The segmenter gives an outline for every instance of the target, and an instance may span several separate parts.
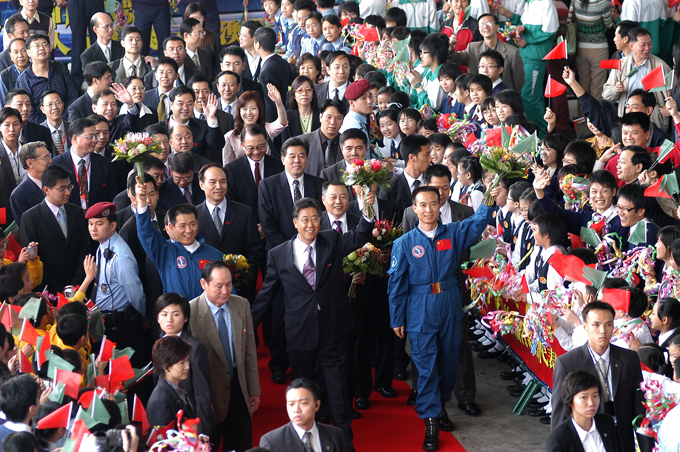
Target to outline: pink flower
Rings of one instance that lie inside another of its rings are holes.
[[[376,172],[380,170],[382,166],[381,162],[378,160],[372,160],[372,170]]]
[[[377,229],[373,229],[372,233],[373,237],[376,237],[377,238],[379,234],[379,231]]]

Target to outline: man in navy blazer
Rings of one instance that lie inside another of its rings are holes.
[[[261,67],[258,81],[263,88],[263,92],[267,93],[267,85],[271,84],[275,86],[281,95],[281,99],[285,99],[288,93],[288,89],[294,78],[290,64],[274,53],[276,44],[276,35],[273,29],[269,27],[259,27],[254,34],[254,46],[261,59]],[[266,117],[267,122],[274,122],[278,117],[276,105],[267,95],[264,98]]]
[[[69,171],[71,182],[75,188],[71,191],[69,202],[82,207],[84,210],[99,202],[111,202],[118,192],[116,185],[115,173],[110,160],[94,152],[96,140],[95,136],[96,130],[94,120],[80,118],[70,124],[69,135],[71,139],[71,150],[53,158],[53,163],[63,166]],[[87,183],[87,188],[82,187]]]
[[[165,180],[160,186],[159,193],[158,208],[162,210],[168,210],[175,205],[187,203],[195,205],[202,203],[205,199],[205,195],[203,191],[200,187],[197,175],[194,171],[194,165],[191,153],[180,152],[174,155],[171,160],[172,175]],[[189,194],[185,194],[188,190]]]
[[[431,162],[428,140],[421,135],[415,134],[403,139],[401,146],[403,156],[406,162],[406,167],[402,173],[393,179],[389,191],[383,187],[380,192],[379,197],[386,200],[396,202],[404,209],[412,205],[412,199],[411,194],[415,188],[424,185],[423,180],[423,173],[430,166]]]
[[[227,198],[251,207],[259,228],[259,215],[258,190],[260,181],[283,172],[284,166],[280,160],[266,154],[267,132],[262,126],[255,124],[246,126],[242,144],[245,155],[238,158],[227,164],[224,168],[226,172],[228,185]],[[260,174],[259,181],[256,177],[255,171],[256,163]]]
[[[198,234],[204,238],[205,242],[216,248],[224,254],[240,254],[245,256],[252,271],[256,273],[262,259],[264,251],[264,245],[259,234],[256,221],[251,208],[238,202],[228,200],[226,196],[228,189],[226,173],[218,163],[212,163],[202,168],[198,173],[199,185],[205,194],[206,200],[197,206],[198,216]],[[239,294],[245,297],[252,303],[255,297],[255,279],[251,283],[239,290]],[[215,218],[219,219],[219,231]]]
[[[71,122],[79,118],[83,118],[87,117],[93,113],[92,102],[92,98],[98,93],[110,88],[112,84],[112,70],[106,63],[99,61],[95,61],[84,67],[84,71],[85,81],[88,85],[86,91],[68,107],[68,120]]]
[[[113,40],[114,26],[113,22],[109,14],[101,12],[93,14],[90,23],[97,37],[97,41],[88,48],[80,55],[81,67],[86,68],[89,63],[96,61],[107,63],[123,58],[125,51],[119,41]],[[109,55],[108,60],[103,49],[108,47]]]
[[[41,178],[43,173],[51,163],[51,155],[44,142],[31,142],[23,145],[19,154],[20,161],[27,173],[25,178],[12,192],[10,196],[10,205],[13,217],[18,226],[20,227],[22,214],[34,206],[40,204],[46,195],[42,190],[42,185]]]

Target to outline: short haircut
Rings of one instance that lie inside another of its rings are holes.
[[[383,17],[378,15],[373,14],[368,16],[364,18],[364,22],[365,24],[374,25],[377,29],[378,27],[379,32],[385,29],[386,27],[385,21]]]
[[[25,374],[10,376],[0,387],[0,409],[5,415],[7,420],[16,423],[23,422],[26,418],[29,412],[30,407],[38,404],[38,398],[40,391],[39,385],[31,375]]]
[[[298,378],[293,380],[290,384],[286,389],[285,394],[294,389],[304,389],[310,391],[313,397],[314,402],[320,400],[320,390],[318,385],[313,381],[306,378]]]
[[[135,172],[129,176],[127,182],[127,190],[129,190],[132,196],[136,196],[136,186],[138,177],[136,172]],[[156,190],[155,180],[152,176],[147,173],[144,173],[144,186],[148,183],[153,184],[153,190]]]
[[[349,13],[354,13],[358,15],[360,14],[359,6],[357,2],[351,1],[342,1],[338,7],[338,14],[341,15],[343,11],[345,11]]]
[[[647,199],[644,195],[645,188],[640,185],[636,184],[626,184],[618,190],[617,194],[619,199],[623,198],[631,202],[636,210],[643,209],[647,209]]]
[[[42,419],[55,411],[61,407],[58,403],[50,401],[49,402],[41,403],[39,408],[32,420],[34,427]],[[34,433],[37,438],[42,444],[44,447],[48,443],[50,438],[58,431],[58,428],[40,429],[35,428]],[[26,450],[35,450],[30,448],[25,449]]]
[[[64,344],[71,347],[76,345],[81,338],[87,335],[88,329],[88,323],[87,319],[81,316],[71,314],[73,315],[67,315],[59,319],[57,323],[57,334]]]
[[[469,156],[471,157],[466,157],[459,161],[458,166],[464,171],[470,173],[474,182],[479,181],[482,177],[483,170],[478,157],[476,156]]]
[[[533,186],[527,181],[523,180],[523,181],[516,182],[509,187],[508,195],[512,198],[514,202],[519,202],[520,198],[524,192]]]
[[[533,198],[534,198],[531,202],[527,215],[527,219],[529,222],[533,222],[535,218],[545,213],[541,207],[539,201],[535,198],[535,194],[533,194]]]
[[[15,30],[16,24],[22,22],[26,23],[26,25],[29,25],[27,21],[20,14],[16,14],[7,19],[4,25],[4,27],[8,35],[13,34]]]
[[[176,153],[171,160],[171,165],[172,171],[181,174],[194,173],[194,166],[193,159],[191,153]]]
[[[195,101],[195,94],[193,90],[189,87],[185,85],[175,86],[168,94],[169,101],[172,102],[178,97],[186,94],[190,94],[193,100]]]
[[[120,34],[120,41],[124,41],[127,36],[134,33],[138,34],[141,38],[143,35],[142,30],[138,28],[133,26],[127,26],[125,27],[124,27]]]
[[[179,32],[182,37],[186,34],[191,34],[193,30],[193,29],[196,25],[200,25],[200,21],[194,18],[188,18],[184,19],[181,23],[179,28]]]
[[[57,310],[57,317],[56,319],[58,323],[63,317],[69,315],[78,315],[84,318],[88,319],[88,310],[87,306],[83,303],[67,303]]]
[[[562,382],[560,393],[561,399],[567,415],[571,418],[573,401],[574,397],[581,392],[588,390],[592,388],[597,388],[598,394],[602,396],[602,386],[598,377],[584,370],[579,369],[567,375]]]
[[[32,432],[17,432],[11,433],[4,438],[3,438],[1,446],[3,451],[8,452],[18,452],[42,450],[37,437]]]
[[[97,124],[86,118],[78,118],[70,123],[68,132],[69,136],[73,137],[73,136],[82,134],[87,127],[93,127]]]
[[[451,172],[447,166],[442,164],[433,164],[427,168],[427,169],[423,174],[423,181],[425,185],[429,185],[433,177],[437,177],[441,178],[444,177],[448,179],[450,184],[452,177]]]
[[[387,85],[387,80],[384,74],[376,70],[375,71],[371,71],[365,74],[364,78],[371,83],[371,89],[379,89]]]
[[[650,120],[649,116],[645,113],[641,112],[632,112],[622,115],[620,122],[621,126],[630,126],[639,125],[645,133],[650,130]]]
[[[8,91],[5,97],[5,105],[10,105],[12,102],[13,98],[20,95],[24,95],[29,97],[30,100],[30,94],[26,91],[23,89],[19,88],[15,88],[13,89]]]
[[[7,120],[7,119],[12,117],[16,117],[21,124],[22,119],[21,114],[17,109],[10,107],[5,107],[0,110],[0,124]]]
[[[268,135],[265,128],[258,124],[250,124],[245,127],[241,133],[240,140],[242,144],[244,141],[246,136],[257,136],[259,135],[264,137],[266,142],[267,138],[268,140]]]
[[[449,162],[457,167],[458,163],[464,158],[472,156],[470,152],[463,148],[464,149],[458,149],[453,151],[449,156]]]
[[[145,172],[147,172],[152,169],[158,169],[165,170],[166,168],[163,162],[158,158],[150,155],[144,158],[143,164],[143,168]],[[163,132],[154,132],[157,133],[165,133]]]
[[[582,260],[585,265],[589,265],[596,264],[598,261],[593,249],[585,248],[573,248],[566,254],[571,256],[575,256]]]
[[[615,177],[612,173],[606,170],[597,170],[588,176],[588,181],[589,187],[596,183],[600,185],[605,188],[608,188],[613,191],[618,189],[618,185]]]
[[[29,48],[30,48],[32,43],[37,41],[39,40],[43,40],[48,43],[48,46],[50,44],[49,37],[42,33],[38,32],[34,34],[33,34],[27,38],[26,43],[27,50]]]
[[[158,124],[154,124],[150,125],[143,130],[151,135],[158,134],[163,134],[169,137],[169,133],[167,128],[165,124],[161,123],[156,123]]]
[[[432,59],[436,59],[440,65],[447,61],[448,53],[448,40],[447,36],[441,33],[432,33],[427,35],[420,45],[420,52],[425,51],[429,52]]]
[[[115,94],[111,90],[107,88],[97,93],[93,96],[92,95],[91,101],[92,105],[97,105],[99,100],[104,97],[109,96],[114,96],[115,98]],[[91,124],[95,126],[96,123]]]
[[[408,161],[410,155],[413,155],[417,158],[423,147],[429,147],[429,142],[427,138],[422,135],[418,134],[414,134],[409,136],[404,137],[401,144],[401,149],[404,161]]]
[[[221,62],[223,62],[225,56],[228,55],[236,56],[240,58],[243,63],[246,58],[245,51],[238,46],[229,46],[224,48],[221,52],[219,56]]]
[[[498,17],[494,15],[489,13],[484,13],[486,14],[481,14],[477,19],[478,23],[483,17],[487,17],[490,18],[494,21],[495,25],[499,25],[499,21]]]
[[[627,313],[630,317],[637,318],[642,316],[644,312],[646,312],[649,305],[648,297],[642,290],[636,287],[628,286],[620,289],[626,291],[630,293],[630,303],[629,308]]]
[[[646,148],[639,146],[631,145],[633,146],[624,146],[621,152],[628,151],[634,153],[631,157],[631,163],[635,166],[641,164],[643,170],[649,169],[653,162],[652,157],[650,153]]]
[[[365,132],[360,129],[356,129],[352,128],[347,130],[340,135],[339,142],[340,147],[344,146],[345,142],[350,139],[360,139],[367,147],[368,143],[368,139]]]
[[[254,38],[255,42],[258,43],[265,52],[274,52],[276,45],[276,34],[272,28],[268,27],[260,27],[255,31]]]
[[[497,51],[492,49],[488,49],[479,55],[480,61],[483,57],[490,59],[500,68],[504,68],[504,58],[501,53]],[[495,16],[489,14],[486,16],[490,16],[497,20]]]
[[[452,142],[450,137],[446,134],[437,132],[432,135],[428,138],[430,144],[436,144],[444,148],[448,147]]]
[[[289,147],[303,147],[306,155],[309,155],[309,145],[306,140],[299,137],[293,137],[286,140],[282,145],[280,153],[282,157],[286,157]]]
[[[178,64],[174,59],[167,57],[160,57],[157,63],[157,68],[163,65],[172,67],[176,74],[179,70],[179,66]]]
[[[196,207],[190,204],[179,204],[172,207],[167,211],[166,215],[166,219],[167,223],[175,226],[178,215],[193,215],[197,220],[198,216]]]
[[[397,26],[392,28],[391,33],[391,38],[398,41],[402,41],[411,35],[411,30],[404,26]],[[416,50],[424,38],[424,36],[416,42],[412,39],[408,47]]]
[[[644,36],[648,36],[652,38],[650,31],[645,28],[641,27],[634,27],[628,32],[629,42],[636,42],[639,38],[640,37]]]
[[[457,89],[466,91],[469,90],[469,81],[472,77],[472,74],[462,74],[456,78],[455,81],[455,85]]]
[[[675,262],[680,262],[680,239],[677,239],[672,242],[670,247],[669,250]]]
[[[518,113],[523,114],[524,110],[523,101],[521,95],[516,91],[507,89],[500,92],[495,95],[495,99],[498,103],[502,104],[507,105],[513,109],[513,113]]]
[[[576,140],[568,143],[564,150],[563,155],[569,154],[573,156],[577,165],[584,168],[590,175],[597,160],[597,153],[587,141],[583,140]]]
[[[436,119],[431,117],[427,117],[419,120],[417,124],[416,130],[420,130],[422,128],[437,133],[439,129],[437,123]]]
[[[322,196],[325,196],[330,186],[340,186],[345,187],[345,188],[349,194],[349,189],[343,182],[335,180],[330,180],[332,181],[325,181],[322,185]]]
[[[201,273],[204,280],[208,283],[212,281],[212,277],[214,270],[219,269],[227,269],[231,273],[228,265],[220,260],[215,260],[207,263],[203,268]]]
[[[613,307],[609,304],[601,301],[592,301],[584,306],[582,313],[582,316],[585,322],[587,322],[587,315],[590,311],[597,310],[601,310],[609,312],[611,315],[613,320],[615,316],[615,311]]]
[[[320,23],[322,22],[323,17],[318,11],[314,11],[310,13],[304,18],[303,24],[306,24],[307,20],[311,20],[309,19],[315,20]]]
[[[635,96],[639,96],[643,104],[646,108],[655,107],[657,102],[656,103],[656,98],[654,94],[646,91],[642,89],[638,88],[628,93],[628,98]]]
[[[40,98],[40,104],[41,106],[44,102],[44,100],[48,95],[52,95],[55,94],[59,96],[60,100],[64,101],[61,95],[58,91],[54,90],[48,90],[44,92],[43,92]]]
[[[211,87],[210,80],[205,75],[201,74],[193,76],[188,82],[187,84],[190,88],[191,87],[196,83],[206,83],[210,89]]]
[[[219,79],[224,76],[233,76],[238,84],[240,85],[242,83],[242,79],[240,75],[232,71],[220,71],[215,78],[216,81],[219,82]]]
[[[407,17],[405,11],[399,8],[395,7],[390,7],[386,12],[385,17],[385,22],[394,22],[397,27],[407,27]]]
[[[562,219],[556,213],[547,213],[539,215],[531,222],[536,225],[539,233],[543,235],[547,235],[552,246],[560,243],[566,238],[567,233],[565,225]]]
[[[334,108],[340,113],[344,116],[346,115],[346,110],[344,105],[342,102],[331,99],[326,99],[319,107],[319,114],[323,115],[326,109],[330,108]]]
[[[43,148],[47,149],[46,143],[42,141],[33,141],[25,144],[21,146],[19,153],[19,159],[23,168],[28,170],[28,165],[27,161],[33,159],[37,158],[36,150],[42,147]]]
[[[321,204],[317,199],[313,198],[306,197],[300,199],[294,203],[293,209],[293,213],[292,217],[295,219],[298,218],[300,211],[307,208],[315,208],[320,216],[323,210]]]
[[[489,77],[485,75],[481,74],[473,74],[469,80],[468,84],[469,88],[472,84],[476,84],[480,86],[487,96],[491,96],[493,89],[493,83]]]
[[[191,353],[192,346],[179,336],[165,336],[155,342],[152,351],[154,373],[162,377],[164,377],[166,371],[171,367],[181,361],[188,359]]]
[[[203,182],[205,178],[205,174],[209,168],[216,168],[220,170],[224,173],[226,178],[226,173],[223,168],[222,165],[214,162],[211,162],[206,164],[202,166],[198,173],[199,181]]]
[[[70,182],[70,173],[67,169],[62,166],[55,164],[51,164],[43,173],[41,177],[41,182],[43,187],[54,188],[58,182],[66,180],[66,181]]]
[[[416,199],[419,194],[424,193],[432,193],[436,194],[436,198],[439,203],[440,199],[439,189],[435,187],[429,186],[420,186],[413,190],[412,195],[412,204],[416,206]]]
[[[24,283],[21,277],[14,275],[8,274],[0,276],[0,301],[5,302],[9,302],[10,298],[14,298],[24,287]]]
[[[87,64],[84,69],[84,79],[90,87],[93,83],[95,78],[98,79],[102,79],[107,73],[112,74],[111,68],[105,63],[101,61],[94,61]]]
[[[640,26],[638,22],[634,21],[626,20],[621,20],[617,25],[618,30],[618,34],[623,38],[629,37],[629,34],[632,29]]]
[[[675,298],[668,297],[662,299],[657,302],[659,306],[657,312],[657,314],[660,320],[668,318],[670,321],[670,326],[672,330],[680,326],[680,302]]]
[[[179,36],[175,35],[171,35],[164,40],[162,44],[162,49],[166,49],[167,45],[171,42],[181,42],[183,48],[186,44],[183,38]]]
[[[342,29],[342,25],[340,20],[338,16],[334,14],[329,14],[322,17],[322,22],[327,22],[332,25]],[[327,8],[332,8],[335,2],[332,0],[317,0],[317,6]],[[325,2],[331,5],[329,6],[322,6],[323,1],[327,1]]]
[[[326,66],[330,66],[335,60],[341,58],[345,58],[349,61],[348,55],[343,51],[331,51],[327,56],[325,60],[325,62]]]
[[[392,93],[389,98],[389,103],[392,104],[398,108],[400,113],[406,110],[415,110],[410,108],[409,109],[410,99],[409,94],[399,90]],[[417,110],[414,111],[419,114],[414,119],[418,120],[422,118],[421,117]]]
[[[11,51],[15,42],[21,42],[25,44],[26,42],[26,40],[21,38],[16,38],[12,40],[11,40],[9,44],[8,49]]]

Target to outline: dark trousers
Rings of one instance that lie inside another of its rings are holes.
[[[354,391],[349,394],[355,397],[369,397],[374,387],[391,387],[393,380],[394,358],[394,334],[390,326],[389,305],[387,295],[387,278],[368,276],[365,283],[357,287],[357,300],[356,319],[358,324],[355,363],[355,380]],[[375,350],[375,379],[371,369],[371,355]]]
[[[329,336],[329,328],[319,315],[319,341],[316,348],[312,350],[298,350],[288,349],[288,355],[291,366],[291,380],[302,377],[314,380],[317,373],[317,365],[326,383],[329,409],[332,423],[343,431],[349,450],[353,450],[352,444],[353,434],[351,428],[351,419],[349,415],[350,401],[347,383],[347,339],[337,340]]]
[[[162,8],[151,10],[135,10],[134,13],[135,16],[134,25],[142,30],[142,46],[141,55],[149,55],[151,40],[151,27],[153,27],[156,33],[157,43],[157,49],[160,49],[164,40],[171,35],[171,15],[169,7],[162,7]]]
[[[215,451],[221,450],[226,451],[244,452],[252,447],[252,421],[250,413],[250,405],[244,398],[241,388],[238,373],[234,372],[230,386],[230,395],[228,413],[226,417],[223,421],[216,425],[210,437],[210,441],[213,446]]]
[[[287,343],[285,331],[284,313],[285,309],[284,305],[283,292],[279,290],[272,304],[272,311],[270,329],[270,338],[269,342],[270,354],[270,360],[268,365],[272,373],[277,371],[286,372],[290,366],[289,361],[289,356],[287,352]]]
[[[104,4],[103,0],[69,0],[67,7],[70,25],[72,44],[72,48],[70,53],[71,59],[71,76],[76,86],[80,89],[84,79],[80,56],[86,49],[86,36],[89,31],[90,41],[91,45],[95,44],[97,37],[93,29],[89,25],[92,16],[98,12],[104,12]]]

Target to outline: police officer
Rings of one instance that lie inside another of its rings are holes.
[[[85,213],[91,238],[100,244],[96,252],[97,274],[97,281],[93,291],[92,299],[101,310],[105,321],[107,337],[118,345],[119,349],[129,346],[135,346],[135,340],[143,328],[143,318],[146,310],[145,295],[138,274],[137,262],[129,247],[116,231],[116,205],[110,202],[99,202],[90,207]]]
[[[460,345],[462,338],[462,295],[456,275],[459,256],[478,239],[488,223],[492,210],[483,204],[472,217],[458,223],[438,224],[440,191],[435,187],[425,186],[416,188],[412,193],[413,208],[419,218],[416,227],[395,241],[393,246],[388,289],[389,293],[391,325],[398,337],[402,338],[407,331],[413,361],[419,373],[417,388],[418,394],[415,407],[419,417],[425,419],[426,433],[423,448],[426,452],[439,449],[439,423],[442,419],[450,422],[444,406],[445,402],[450,400],[456,377]]]

